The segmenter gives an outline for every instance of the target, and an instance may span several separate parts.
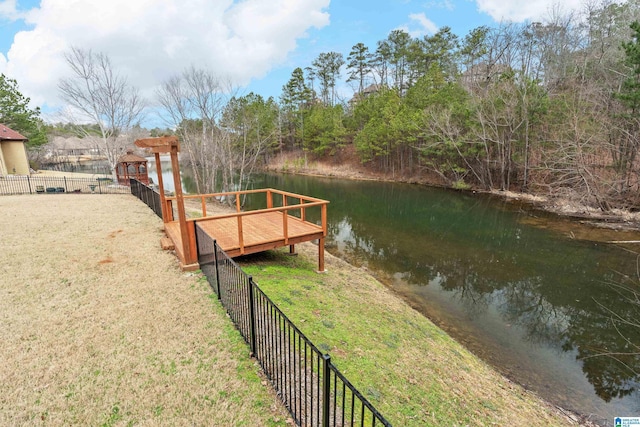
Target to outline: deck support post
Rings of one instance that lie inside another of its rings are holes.
[[[161,165],[160,153],[154,153],[156,165],[156,171],[158,179],[158,184],[160,197],[163,222],[166,223],[170,221],[167,212],[167,204],[165,195],[163,179]]]
[[[290,255],[294,255],[296,254],[295,245],[291,244],[293,245],[289,245],[289,253]]]
[[[192,238],[187,227],[183,193],[181,183],[178,158],[178,149],[177,145],[172,145],[170,151],[175,192],[177,205],[181,236],[183,247],[184,261],[184,269],[196,262],[194,254],[192,252],[192,247],[191,242]]]
[[[318,260],[319,264],[318,273],[324,273],[325,271],[324,253],[325,247],[324,248],[325,241],[325,237],[321,237],[319,240],[318,245]]]

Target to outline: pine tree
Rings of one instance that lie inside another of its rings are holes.
[[[29,106],[30,98],[24,96],[18,89],[17,80],[8,78],[4,74],[0,74],[0,123],[23,135],[29,139],[28,147],[36,147],[45,144],[47,140],[44,125],[40,117],[40,108],[31,109]]]
[[[640,113],[640,22],[636,21],[629,25],[633,32],[631,41],[622,43],[622,47],[625,53],[625,64],[631,68],[631,74],[623,83],[621,91],[616,95],[628,109],[631,117],[637,117]]]

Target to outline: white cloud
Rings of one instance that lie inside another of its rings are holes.
[[[19,19],[21,15],[17,10],[17,4],[16,0],[0,0],[0,19],[12,21]]]
[[[116,68],[145,93],[151,95],[155,87],[168,77],[181,72],[189,66],[205,67],[242,85],[246,84],[253,78],[260,77],[285,60],[288,54],[296,48],[296,43],[310,28],[320,28],[329,24],[329,14],[325,12],[330,0],[214,0],[42,0],[40,7],[27,12],[24,22],[34,29],[17,33],[4,61],[0,53],[0,71],[18,80],[22,92],[29,95],[36,104],[57,105],[57,82],[69,71],[62,56],[72,45],[107,54]],[[1,2],[0,14],[6,8],[15,11],[15,0]]]
[[[438,30],[438,26],[432,21],[426,17],[425,13],[413,13],[409,15],[410,20],[417,22],[421,27],[421,31],[423,35],[425,33],[430,34],[435,34]]]
[[[403,31],[407,33],[413,38],[420,38],[428,34],[432,34],[436,33],[439,29],[437,25],[427,17],[425,13],[413,13],[409,14],[410,23],[406,24],[396,27],[395,29]]]
[[[451,11],[453,11],[455,8],[453,3],[452,0],[433,0],[426,3],[425,2],[425,7],[431,9],[443,9]]]
[[[557,0],[532,0],[528,1],[516,0],[475,0],[479,11],[488,14],[491,18],[497,22],[522,22],[528,20],[543,20],[548,17],[551,11],[561,5],[561,10],[566,11],[580,11],[585,4],[585,0],[564,0],[560,2]]]

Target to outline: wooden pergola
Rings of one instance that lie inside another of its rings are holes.
[[[130,186],[130,178],[134,178],[148,186],[149,183],[148,171],[147,164],[147,160],[143,157],[135,155],[132,151],[127,151],[127,153],[119,158],[116,168],[116,172],[118,184]]]
[[[295,244],[318,239],[318,271],[324,272],[324,247],[327,230],[327,209],[328,201],[273,189],[252,190],[185,196],[182,191],[178,160],[179,144],[176,136],[167,137],[140,139],[135,142],[137,147],[149,149],[155,156],[165,233],[172,240],[183,270],[192,270],[198,268],[196,240],[196,225],[203,231],[217,241],[218,245],[231,257],[254,253],[289,245],[291,254],[295,252]],[[175,191],[175,196],[165,197],[160,158],[161,153],[170,153]],[[226,197],[233,197],[235,201],[235,213],[207,216],[206,199],[219,200]],[[264,195],[266,208],[252,211],[241,211],[240,197],[247,194]],[[183,202],[185,198],[201,200],[201,217],[187,219]],[[307,210],[320,209],[320,225],[307,219]],[[177,209],[178,219],[174,219],[174,202]]]

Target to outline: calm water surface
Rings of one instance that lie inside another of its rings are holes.
[[[640,291],[636,281],[637,248],[604,243],[613,240],[640,240],[640,234],[599,230],[485,195],[476,195],[404,184],[353,181],[282,175],[265,175],[254,181],[254,188],[272,187],[329,200],[327,249],[355,264],[367,266],[390,287],[468,348],[509,377],[557,405],[586,415],[603,425],[612,425],[614,416],[640,416],[640,357],[613,355],[637,350],[640,339],[639,329],[611,321],[617,316],[634,321],[640,317],[637,307],[629,304],[615,285],[626,281]]]

